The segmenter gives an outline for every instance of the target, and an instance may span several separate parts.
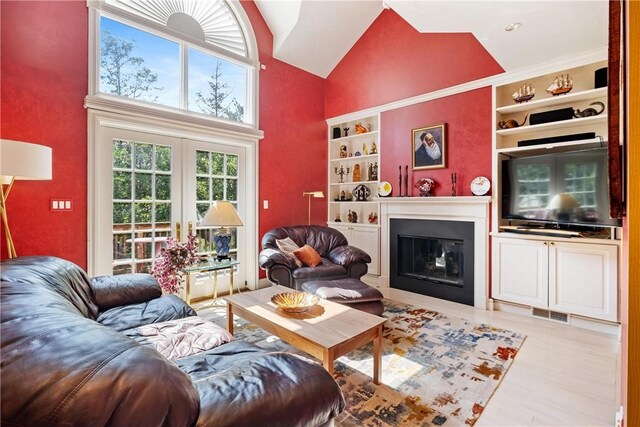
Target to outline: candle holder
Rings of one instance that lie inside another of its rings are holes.
[[[343,183],[343,178],[344,176],[349,174],[350,172],[350,168],[348,167],[344,168],[343,165],[340,165],[340,167],[335,167],[334,169],[335,175],[336,173],[339,177],[340,175],[340,183]]]

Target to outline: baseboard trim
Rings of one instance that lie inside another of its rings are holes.
[[[565,325],[567,326],[580,328],[611,335],[619,336],[620,330],[620,324],[606,321],[588,318],[576,315],[569,315],[569,321]],[[515,314],[536,319],[540,321],[551,321],[531,316],[531,307],[524,305],[492,299],[490,299],[494,310]],[[553,323],[560,324],[558,321]]]

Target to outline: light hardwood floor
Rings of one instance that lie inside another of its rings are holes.
[[[438,311],[445,314],[516,331],[528,335],[515,360],[486,407],[476,426],[480,427],[495,426],[613,426],[616,412],[617,366],[620,351],[618,339],[614,336],[524,316],[498,311],[486,311],[467,306],[390,288],[386,296],[392,300]],[[216,314],[225,315],[224,307],[215,309]],[[198,309],[199,303],[193,307]]]

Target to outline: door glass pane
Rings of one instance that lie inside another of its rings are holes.
[[[149,272],[154,258],[164,244],[171,231],[171,147],[134,141],[113,140],[113,210],[112,214],[113,226],[113,274],[140,272]]]
[[[196,154],[196,209],[198,221],[202,219],[213,201],[226,200],[231,201],[237,210],[238,196],[238,156],[217,152],[198,150]],[[196,227],[196,232],[200,239],[200,254],[215,255],[213,243],[213,227]],[[236,228],[232,227],[231,256],[235,258],[237,232]]]

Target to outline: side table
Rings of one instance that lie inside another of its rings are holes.
[[[234,267],[240,264],[238,260],[228,259],[226,260],[201,262],[188,267],[184,269],[186,276],[186,303],[190,305],[191,301],[191,296],[190,294],[193,277],[196,273],[213,272],[214,274],[214,282],[213,295],[208,295],[207,298],[213,297],[213,301],[214,303],[217,299],[218,271],[223,270],[229,270],[230,274],[230,295],[233,295],[234,279]],[[240,289],[238,286],[238,291],[240,294]]]

